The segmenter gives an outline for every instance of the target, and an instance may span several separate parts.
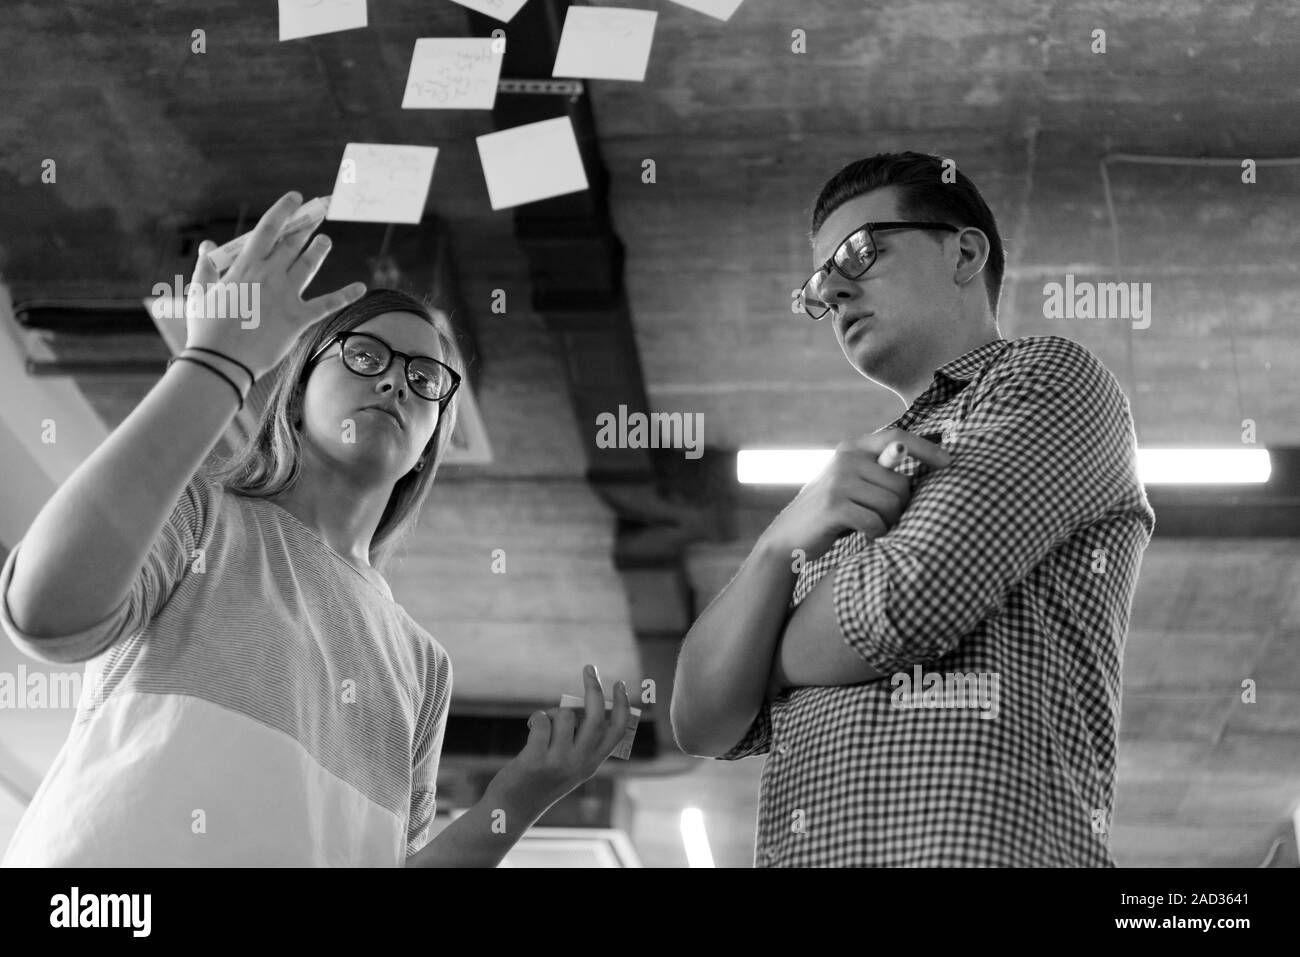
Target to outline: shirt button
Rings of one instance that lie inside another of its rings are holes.
[[[782,744],[778,745],[777,750],[779,754],[783,755],[787,754],[789,750],[789,746],[783,742]]]
[[[769,847],[765,852],[766,856],[770,860],[775,858],[777,854],[777,850],[773,847]]]

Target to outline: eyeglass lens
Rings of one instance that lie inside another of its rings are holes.
[[[344,345],[344,362],[353,372],[365,376],[376,376],[385,371],[392,360],[392,351],[381,341],[365,334],[349,336]],[[426,398],[435,400],[440,398],[452,388],[452,377],[446,368],[429,357],[414,357],[407,364],[407,376],[412,388]]]
[[[863,228],[852,234],[838,246],[832,260],[837,268],[851,279],[861,278],[870,268],[875,258],[875,249],[869,229]],[[830,308],[821,296],[821,287],[827,276],[826,272],[820,271],[806,282],[802,290],[803,307],[806,314],[815,319],[822,319]]]

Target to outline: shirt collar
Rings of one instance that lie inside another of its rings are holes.
[[[981,345],[949,361],[935,370],[932,383],[892,425],[896,427],[909,428],[924,416],[926,410],[933,405],[942,405],[955,394],[961,392],[970,381],[1009,346],[1010,341],[1006,339],[995,339]]]
[[[977,347],[946,363],[935,370],[936,378],[941,376],[952,381],[966,383],[972,379],[990,362],[999,355],[1011,342],[1006,339],[995,339]]]

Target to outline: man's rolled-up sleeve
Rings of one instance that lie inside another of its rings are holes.
[[[1082,526],[1096,521],[1119,503],[1136,482],[1135,443],[1128,403],[1113,376],[1083,347],[1055,337],[1012,350],[978,385],[969,414],[958,424],[952,445],[953,463],[920,479],[898,525],[835,568],[832,593],[836,619],[844,640],[876,670],[888,674],[950,654],[962,637],[1004,606],[1008,593],[1052,550]]]

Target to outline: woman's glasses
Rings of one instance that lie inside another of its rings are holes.
[[[377,377],[387,371],[395,357],[404,359],[406,378],[413,392],[422,399],[441,402],[449,399],[460,385],[461,375],[442,362],[429,356],[413,356],[394,350],[380,338],[368,333],[350,331],[336,334],[329,339],[310,357],[305,368],[309,368],[327,350],[337,342],[340,346],[340,356],[345,367],[355,374],[365,377]]]
[[[830,307],[821,297],[821,287],[833,268],[848,280],[855,281],[862,278],[875,262],[877,255],[874,233],[886,230],[911,229],[940,230],[959,232],[959,228],[946,223],[915,221],[866,223],[859,227],[839,244],[834,253],[804,284],[800,291],[799,303],[803,311],[813,320],[821,320],[830,311]]]

